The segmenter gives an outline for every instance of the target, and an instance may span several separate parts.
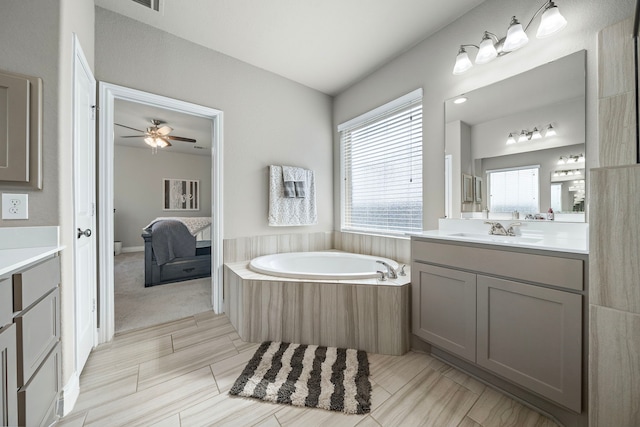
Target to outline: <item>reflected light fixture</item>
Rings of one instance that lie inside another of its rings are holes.
[[[549,137],[556,136],[557,134],[554,127],[550,124],[549,124],[545,132],[545,137]]]
[[[507,35],[502,38],[488,31],[485,31],[482,38],[479,46],[474,44],[461,44],[456,60],[453,71],[453,75],[459,75],[469,70],[473,65],[465,48],[470,47],[475,47],[478,51],[475,60],[475,64],[485,64],[498,57],[516,50],[526,45],[529,39],[526,32],[533,21],[538,15],[542,14],[537,32],[536,37],[542,39],[550,36],[560,31],[566,27],[567,23],[566,19],[562,16],[558,8],[552,0],[547,0],[535,13],[524,29],[516,17],[517,16],[513,16],[507,30]]]
[[[526,130],[522,130],[519,136],[518,141],[520,143],[525,142],[529,140],[529,134]]]
[[[538,129],[536,128],[538,127],[534,127],[534,128],[531,135],[531,140],[535,140],[542,139],[542,135]]]
[[[517,143],[521,143],[529,141],[538,140],[543,138],[541,131],[535,126],[532,131],[526,129],[522,129],[520,133],[516,133],[510,132],[507,139],[506,144],[509,145]],[[550,123],[546,128],[547,129],[544,136],[552,136],[556,135],[555,130]],[[557,164],[565,164],[565,157],[561,157]],[[580,161],[578,156],[575,156],[575,160],[576,162]],[[568,163],[568,158],[566,158]]]
[[[517,142],[513,134],[514,133],[509,133],[508,140],[507,138],[506,144],[508,145],[515,144]]]

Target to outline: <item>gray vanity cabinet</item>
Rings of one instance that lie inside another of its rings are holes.
[[[11,281],[7,279],[0,281],[0,421],[2,426],[18,425],[17,414],[17,373],[16,344],[16,328],[12,321],[11,294]]]
[[[460,359],[467,369],[481,369],[546,399],[578,413],[582,410],[583,357],[582,353],[583,319],[584,260],[550,254],[518,252],[487,245],[438,243],[434,240],[414,238],[412,242],[412,332],[434,346]]]
[[[476,357],[476,274],[419,263],[412,265],[412,317],[413,333],[421,338],[470,361],[474,362]]]
[[[577,412],[581,410],[581,361],[582,356],[581,337],[582,295],[517,282],[477,275],[477,364],[567,407]]]

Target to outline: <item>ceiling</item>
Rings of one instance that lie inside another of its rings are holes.
[[[330,95],[337,94],[480,4],[483,0],[273,0],[161,0],[159,13],[130,0],[95,0],[96,5],[113,11],[297,82]]]
[[[114,104],[114,123],[120,124],[143,131],[151,125],[151,120],[156,119],[164,122],[174,130],[169,135],[195,139],[196,143],[176,141],[171,141],[172,146],[158,149],[164,153],[183,153],[197,155],[210,156],[212,144],[211,120],[204,118],[138,103],[115,99]],[[151,154],[151,149],[144,141],[144,134],[118,126],[114,126],[114,144],[147,149]],[[142,135],[138,138],[122,138],[122,136],[131,136],[133,135]]]

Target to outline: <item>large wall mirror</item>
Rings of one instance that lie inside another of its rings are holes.
[[[553,209],[555,220],[578,222],[585,221],[585,73],[586,52],[583,50],[510,78],[445,101],[445,172],[447,218],[481,218],[510,219],[516,217],[546,219],[549,208]],[[469,197],[469,176],[473,177],[474,198]]]

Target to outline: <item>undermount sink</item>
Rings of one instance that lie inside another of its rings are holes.
[[[531,244],[539,242],[543,240],[540,238],[517,236],[492,235],[488,234],[482,234],[461,232],[459,233],[454,233],[446,235],[449,237],[457,237],[472,240],[491,242],[510,243],[524,243]]]

